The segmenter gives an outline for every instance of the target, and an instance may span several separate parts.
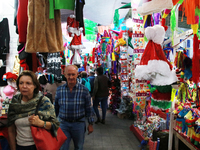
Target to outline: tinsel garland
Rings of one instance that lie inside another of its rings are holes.
[[[115,26],[115,27],[119,27],[119,10],[117,8],[115,11],[113,22]]]
[[[151,105],[152,107],[156,107],[160,109],[165,110],[169,109],[171,106],[171,101],[157,101],[152,98],[151,99]]]
[[[161,93],[158,91],[154,91],[154,93],[152,95],[153,99],[165,100],[169,100],[167,101],[171,100],[171,92],[165,93]]]
[[[176,7],[173,7],[172,11],[171,12],[170,25],[172,33],[172,36],[173,37],[174,33],[176,26],[176,18],[175,11]],[[173,38],[172,39],[172,45],[174,45],[174,43]]]
[[[191,99],[190,94],[187,93],[189,93],[188,90],[189,90],[187,84],[188,83],[181,83],[180,87],[178,91],[178,94],[177,99],[184,103],[186,102],[186,99]]]
[[[172,86],[171,85],[159,86],[154,85],[155,88],[161,93],[167,93],[171,92],[172,88]]]

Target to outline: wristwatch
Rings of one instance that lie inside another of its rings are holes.
[[[43,126],[45,129],[46,125],[46,121],[44,121],[44,126]]]

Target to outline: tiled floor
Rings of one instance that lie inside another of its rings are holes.
[[[133,123],[133,121],[132,120],[124,119],[120,119],[115,115],[111,114],[109,110],[107,112],[106,123],[104,124],[98,123],[100,124],[94,124],[94,131],[92,134],[88,135],[87,136],[87,132],[85,136],[84,150],[138,150],[140,149],[139,144],[140,146],[140,142],[138,140],[130,130],[129,128]],[[74,150],[73,146],[73,142],[71,140],[70,150]]]

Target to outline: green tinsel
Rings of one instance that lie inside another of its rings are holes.
[[[196,7],[195,12],[195,16],[200,16],[200,9],[197,8],[199,7]]]
[[[177,3],[181,5],[182,4],[184,0],[181,0]]]
[[[131,42],[132,38],[129,37],[128,40],[128,46],[130,46],[133,50],[134,48]]]
[[[175,10],[176,6],[174,7],[173,8],[171,11],[170,26],[172,33],[172,46],[174,43],[174,39],[173,41],[174,38],[173,37],[176,26],[176,19]]]
[[[115,11],[113,22],[115,26],[115,27],[119,27],[119,10],[117,8]]]
[[[106,44],[104,43],[102,43],[102,52],[105,52],[106,48]]]
[[[144,36],[144,41],[147,42],[148,42],[148,40],[146,36]]]
[[[149,84],[146,85],[149,87],[150,91],[150,93],[153,93],[156,89],[156,87],[153,87]]]
[[[151,99],[151,106],[154,106],[165,110],[170,108],[171,106],[171,101],[157,101],[152,98]]]
[[[171,85],[159,86],[155,86],[154,84],[154,87],[159,91],[157,92],[163,93],[167,93],[171,92],[172,88],[172,86]]]

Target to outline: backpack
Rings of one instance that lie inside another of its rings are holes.
[[[91,92],[91,88],[90,81],[89,79],[85,80],[86,79],[82,78],[83,81],[85,81],[85,87],[87,87],[89,91],[90,92]]]

